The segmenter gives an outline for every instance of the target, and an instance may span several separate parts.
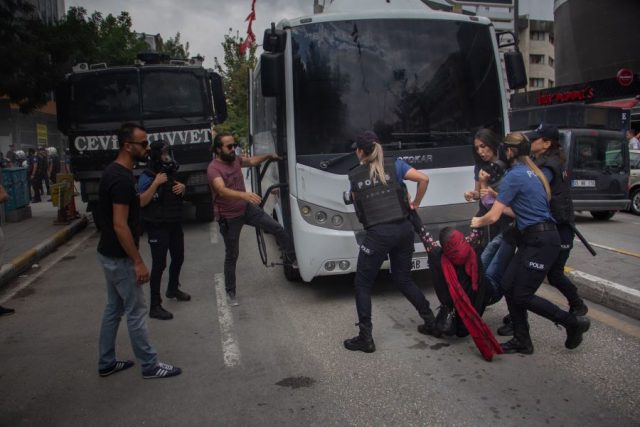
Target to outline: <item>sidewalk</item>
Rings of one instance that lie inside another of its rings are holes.
[[[54,225],[58,215],[58,209],[49,202],[31,203],[32,217],[18,222],[7,222],[1,227],[4,234],[4,250],[0,259],[0,288],[5,286],[23,272],[70,239],[78,232],[85,228],[88,222],[86,215],[86,206],[79,197],[75,197],[76,207],[81,216],[67,225]],[[45,195],[43,200],[48,199]]]

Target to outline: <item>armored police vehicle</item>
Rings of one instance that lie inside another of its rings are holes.
[[[123,122],[134,122],[146,127],[150,142],[162,139],[171,145],[174,159],[180,164],[176,179],[186,184],[185,200],[194,203],[198,220],[210,221],[213,216],[211,196],[206,173],[207,166],[211,159],[212,127],[226,119],[226,106],[221,77],[212,71],[203,68],[201,57],[185,61],[172,61],[160,54],[139,54],[135,65],[129,66],[109,67],[105,64],[77,64],[56,91],[58,129],[68,137],[71,167],[76,180],[80,182],[82,199],[94,216],[95,223],[100,224],[97,218],[98,186],[103,169],[116,157],[118,146],[116,131]]]
[[[628,191],[630,174],[628,145],[624,136],[623,109],[579,104],[561,104],[552,106],[524,108],[511,112],[511,128],[516,131],[526,131],[534,129],[541,123],[555,125],[560,130],[560,142],[567,156],[566,171],[571,190],[571,194],[575,210],[580,211],[589,211],[595,219],[608,220],[618,211],[627,209],[630,201]]]

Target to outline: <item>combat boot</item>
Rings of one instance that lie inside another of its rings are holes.
[[[351,351],[361,351],[367,353],[372,353],[376,350],[374,342],[372,338],[372,328],[358,324],[355,324],[360,327],[360,333],[356,336],[352,338],[345,340],[343,344],[345,348]]]
[[[416,328],[421,334],[434,336],[434,337],[438,338],[442,336],[442,332],[438,328],[436,324],[436,320],[431,310],[430,309],[428,315],[421,316],[424,321],[424,323]]]
[[[588,313],[588,308],[584,302],[581,298],[578,298],[575,302],[571,302],[570,304],[570,308],[569,312],[576,316],[584,316]]]
[[[583,335],[590,327],[590,321],[587,317],[581,316],[576,316],[570,313],[567,318],[563,324],[566,330],[567,336],[565,343],[565,347],[569,349],[574,349],[578,347],[581,343],[583,339]]]
[[[528,325],[525,323],[520,325],[514,325],[514,337],[510,340],[506,342],[501,344],[501,348],[505,354],[517,353],[526,354],[532,354],[534,351],[534,349],[529,333]]]

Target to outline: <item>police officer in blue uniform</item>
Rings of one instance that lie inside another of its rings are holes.
[[[424,321],[418,328],[420,333],[438,336],[434,315],[424,295],[411,279],[411,263],[414,250],[414,228],[407,218],[411,208],[402,179],[412,180],[419,184],[413,204],[417,207],[425,194],[429,178],[400,160],[384,160],[382,147],[375,133],[368,130],[358,136],[353,146],[360,163],[348,173],[351,187],[350,197],[355,206],[356,213],[366,232],[360,248],[355,281],[356,303],[359,331],[359,335],[344,341],[345,348],[352,351],[375,352],[375,346],[372,335],[371,290],[381,265],[389,255],[392,278],[395,284],[416,309]]]
[[[531,145],[525,134],[513,133],[505,136],[504,145],[510,168],[503,179],[497,199],[488,213],[481,217],[473,217],[470,227],[477,228],[488,225],[496,221],[502,213],[511,209],[515,216],[519,237],[517,241],[517,252],[508,265],[501,282],[514,328],[514,337],[509,341],[502,344],[503,352],[508,353],[533,354],[534,348],[530,337],[527,316],[528,310],[533,312],[563,326],[568,334],[564,346],[572,350],[581,344],[583,335],[590,327],[589,319],[562,310],[547,300],[535,294],[551,267],[555,263],[560,251],[560,240],[555,221],[551,213],[549,203],[551,192],[547,179],[529,156]]]
[[[140,194],[141,214],[145,230],[147,234],[152,256],[152,267],[150,277],[150,305],[149,316],[161,320],[168,320],[173,318],[173,314],[163,308],[160,292],[162,275],[166,267],[166,257],[168,251],[171,257],[171,263],[169,269],[169,279],[166,294],[166,298],[174,298],[179,301],[190,301],[190,295],[180,289],[179,276],[184,260],[184,235],[181,222],[185,185],[175,180],[174,176],[179,164],[170,156],[169,145],[162,141],[156,141],[150,144],[149,165],[140,176],[138,184],[138,190]]]

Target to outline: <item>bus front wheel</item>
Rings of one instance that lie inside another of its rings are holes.
[[[285,263],[283,267],[284,267],[284,274],[287,280],[294,282],[300,281],[301,279],[300,273],[298,269],[289,264]]]
[[[195,211],[196,220],[203,222],[211,222],[214,218],[213,207],[211,203],[204,202],[196,204],[196,213]]]

